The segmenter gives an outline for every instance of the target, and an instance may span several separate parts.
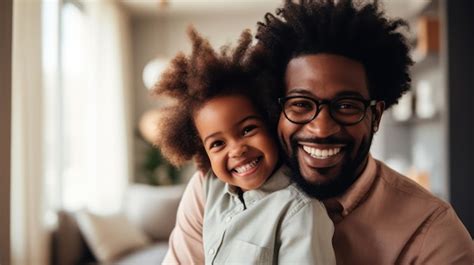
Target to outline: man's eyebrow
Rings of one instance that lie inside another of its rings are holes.
[[[255,115],[250,115],[245,117],[236,123],[235,126],[239,126],[240,125],[248,120],[262,120],[262,117]],[[210,138],[214,137],[222,133],[222,132],[219,131],[211,134],[207,136],[203,139],[203,143],[207,143],[205,142]]]
[[[313,95],[310,91],[309,93],[309,89],[299,88],[293,88],[288,91],[287,90],[287,94],[299,94],[309,96],[313,96]]]
[[[363,95],[357,92],[351,91],[343,91],[339,93],[335,96],[338,97],[346,97],[344,96],[350,97],[365,98]]]
[[[299,88],[292,88],[294,89],[290,89],[287,93],[287,95],[295,94],[299,95],[308,96],[315,98],[316,96],[312,93],[311,93],[309,89]],[[349,90],[344,90],[346,91],[342,91],[336,94],[335,98],[342,97],[350,97],[365,98],[363,95],[357,92]]]

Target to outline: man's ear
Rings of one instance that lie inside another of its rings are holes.
[[[383,101],[378,101],[374,107],[373,106],[372,124],[372,128],[374,132],[376,132],[378,131],[382,116],[385,109],[385,102]]]

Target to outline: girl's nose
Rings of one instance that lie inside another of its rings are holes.
[[[229,153],[229,156],[232,158],[237,158],[243,156],[248,150],[248,146],[244,144],[242,144],[236,143],[232,148]]]

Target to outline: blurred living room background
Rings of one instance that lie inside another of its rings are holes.
[[[11,71],[11,91],[1,93],[2,117],[2,136],[0,160],[7,162],[1,174],[0,258],[0,264],[83,264],[92,262],[122,264],[159,264],[167,248],[167,240],[174,224],[177,206],[185,186],[195,169],[192,164],[176,169],[168,164],[155,146],[157,110],[167,103],[165,99],[152,97],[149,91],[171,59],[180,51],[188,53],[191,48],[185,30],[191,24],[216,47],[235,42],[244,28],[249,28],[255,33],[257,21],[261,21],[266,12],[272,12],[282,4],[281,0],[50,0],[7,0],[1,4],[0,18],[12,27],[0,45],[11,57],[11,65],[2,59],[2,70]],[[471,204],[473,196],[468,188],[474,186],[469,167],[473,163],[474,103],[474,26],[473,1],[423,0],[385,0],[380,2],[389,16],[405,18],[411,26],[406,33],[413,49],[412,88],[400,101],[399,105],[384,114],[380,130],[374,138],[371,154],[411,178],[442,199],[451,203],[472,235],[474,228],[474,218]],[[10,86],[5,78],[0,87]],[[2,98],[11,93],[11,100]]]

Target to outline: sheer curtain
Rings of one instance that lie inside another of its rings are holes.
[[[91,128],[84,144],[87,149],[86,174],[90,184],[86,188],[90,193],[84,191],[83,197],[89,209],[104,213],[111,213],[120,210],[123,193],[131,178],[132,173],[132,144],[133,130],[131,124],[131,74],[132,70],[129,24],[129,18],[114,0],[102,0],[100,1],[84,1],[85,9],[87,16],[88,47],[91,53],[87,56],[88,62],[84,67],[88,68],[86,88],[90,93],[90,97],[86,97],[84,103],[87,107],[83,109],[88,118],[88,124]]]
[[[129,37],[129,19],[114,0],[76,1],[82,10],[81,29],[76,32],[64,31],[56,46],[46,47],[47,53],[61,54],[58,61],[47,70],[42,61],[46,56],[42,56],[42,38],[59,38],[42,30],[42,5],[58,4],[63,1],[15,0],[13,17],[12,118],[12,190],[11,210],[12,264],[49,264],[49,226],[54,219],[52,213],[59,208],[70,210],[85,208],[102,213],[110,213],[119,211],[123,193],[131,177],[132,128],[130,121],[131,67]],[[66,45],[72,43],[78,43],[71,48]]]
[[[62,49],[62,122],[61,126],[63,142],[62,153],[62,207],[72,210],[84,207],[99,213],[112,213],[119,210],[123,193],[131,175],[131,158],[132,128],[130,124],[130,75],[131,71],[128,18],[115,1],[110,0],[82,1],[80,20],[71,22],[70,27],[63,30]],[[63,15],[64,26],[68,26],[69,19],[79,15],[66,8]]]

